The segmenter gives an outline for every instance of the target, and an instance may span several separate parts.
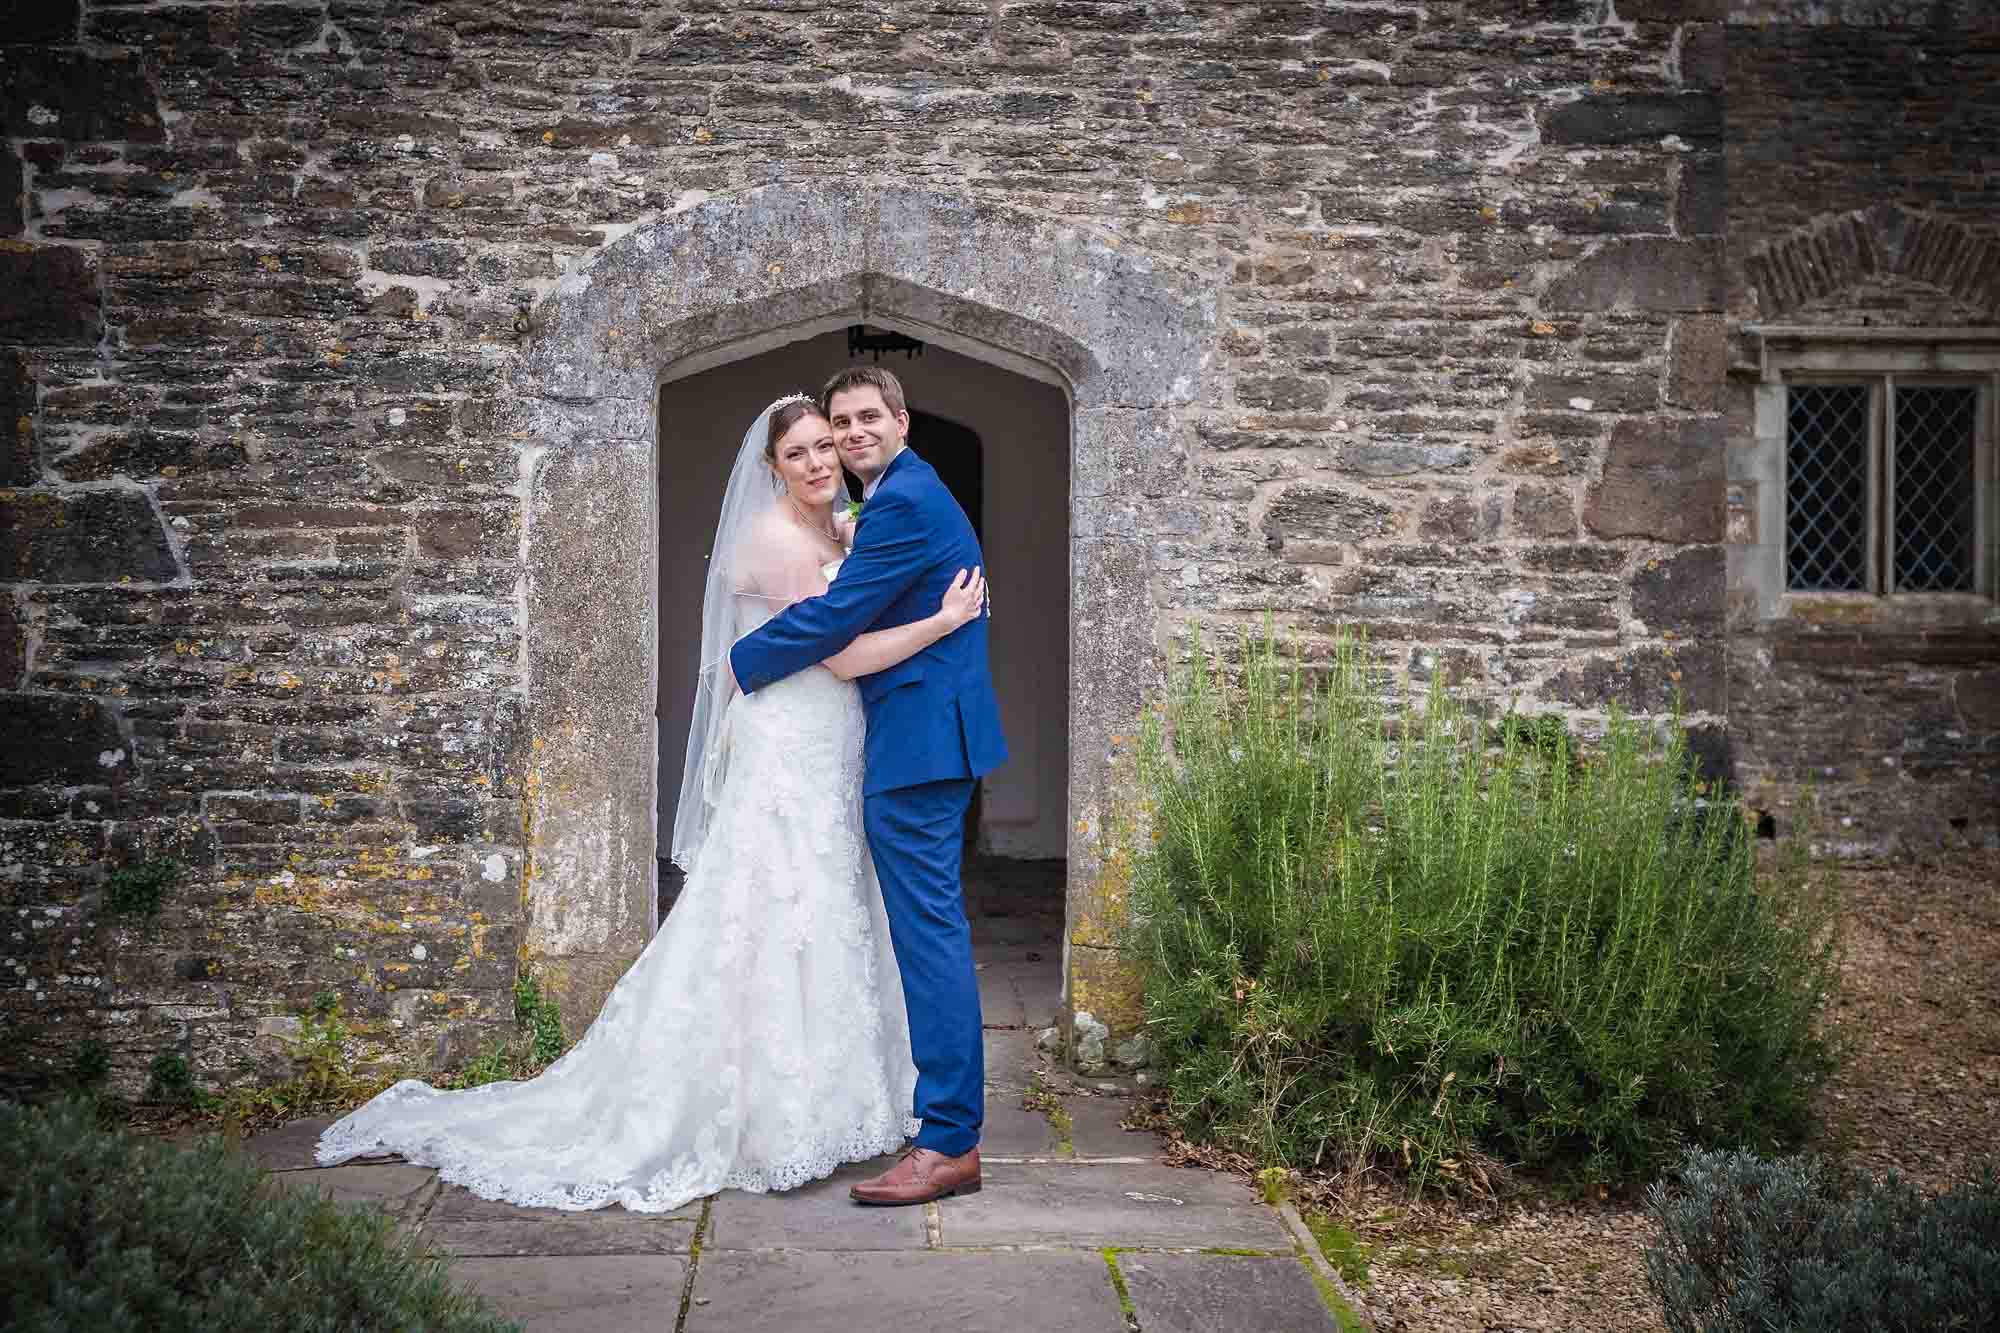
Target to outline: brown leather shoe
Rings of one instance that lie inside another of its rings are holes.
[[[950,1195],[966,1195],[978,1192],[981,1186],[979,1155],[977,1147],[962,1156],[950,1157],[933,1150],[912,1147],[889,1171],[851,1186],[850,1199],[861,1204],[879,1206],[899,1206],[919,1204]]]

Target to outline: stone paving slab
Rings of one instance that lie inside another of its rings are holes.
[[[1048,1156],[1057,1150],[1057,1138],[1048,1118],[1041,1113],[1024,1110],[1019,1104],[1017,1093],[997,1097],[989,1091],[980,1144],[981,1158],[1017,1156]]]
[[[668,1214],[635,1213],[616,1206],[587,1212],[524,1207],[483,1199],[458,1186],[445,1186],[424,1220],[420,1234],[438,1249],[458,1256],[621,1256],[687,1253],[701,1212],[700,1200]]]
[[[1120,1120],[1133,1109],[1133,1102],[1125,1097],[1066,1097],[1062,1103],[1070,1118],[1070,1137],[1074,1154],[1079,1157],[1155,1156],[1159,1151],[1159,1138],[1151,1133],[1127,1131],[1120,1127]]]
[[[318,1168],[314,1153],[320,1134],[334,1121],[330,1116],[290,1122],[281,1127],[245,1139],[241,1146],[245,1152],[268,1171],[283,1171]],[[355,1159],[364,1163],[370,1159]]]
[[[992,1111],[995,1095],[991,1090],[997,1087],[1014,1089],[1017,1102],[1019,1092],[1025,1090],[1033,1080],[1037,1062],[1034,1046],[1034,1032],[1026,1029],[1008,1030],[989,1028],[983,1032],[985,1079],[988,1089],[988,1111]]]
[[[268,1179],[280,1189],[317,1189],[339,1203],[349,1205],[374,1205],[400,1219],[405,1216],[410,1205],[433,1180],[432,1169],[402,1164],[392,1165],[363,1163],[336,1167],[285,1171],[272,1174]]]
[[[1009,973],[997,964],[980,964],[976,976],[979,993],[982,1022],[990,1027],[1022,1028],[1026,1023],[1025,1010]]]
[[[803,1333],[807,1330],[948,1330],[959,1333],[1123,1333],[1125,1326],[1104,1259],[1097,1253],[892,1254],[778,1253],[709,1255],[704,1251],[693,1290],[698,1303],[690,1308],[686,1333]]]
[[[1050,954],[1044,953],[1039,961],[1025,961],[1024,957],[1001,957],[983,965],[978,974],[981,991],[983,1020],[990,1025],[1023,1026],[1035,1031],[1054,1024],[1061,1002],[1061,978],[1058,964],[1050,962]]]
[[[982,1192],[942,1203],[942,1242],[947,1248],[1004,1245],[1047,1245],[1097,1247],[1219,1247],[1291,1252],[1291,1240],[1279,1217],[1237,1178],[1148,1164],[998,1164],[982,1170]]]
[[[1339,1328],[1302,1264],[1295,1259],[1199,1254],[1120,1253],[1116,1258],[1143,1333],[1216,1333],[1220,1330],[1255,1330],[1259,1333],[1328,1333]]]
[[[521,1323],[529,1333],[631,1333],[635,1330],[673,1330],[686,1277],[686,1258],[672,1255],[462,1259],[451,1265],[454,1279],[484,1296],[493,1310]]]
[[[846,1192],[854,1182],[887,1170],[897,1159],[891,1156],[840,1168],[829,1178],[777,1195],[760,1195],[732,1190],[717,1195],[711,1207],[710,1224],[703,1241],[703,1252],[784,1249],[831,1251],[888,1251],[924,1249],[928,1239],[923,1207],[874,1208],[855,1205]],[[704,1272],[711,1259],[703,1258]]]
[[[1035,1032],[1058,1023],[1063,1003],[1063,983],[1059,962],[1051,965],[1045,953],[1044,961],[1024,965],[1012,974],[1012,978],[1023,1005],[1029,1030]]]

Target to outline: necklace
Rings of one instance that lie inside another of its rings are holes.
[[[823,527],[812,522],[795,498],[788,495],[787,499],[800,525],[822,539],[830,546],[840,548],[840,543],[833,533],[830,514],[827,526]]]

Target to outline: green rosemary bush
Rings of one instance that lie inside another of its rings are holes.
[[[1774,1330],[1865,1333],[1989,1328],[2000,1303],[2000,1180],[1990,1162],[1952,1190],[1930,1198],[1894,1175],[1880,1182],[1809,1159],[1764,1160],[1742,1151],[1687,1152],[1670,1179],[1651,1186],[1645,1202],[1661,1233],[1645,1255],[1648,1278],[1673,1333],[1729,1333]]]
[[[212,1138],[186,1149],[99,1127],[88,1101],[68,1101],[37,1110],[0,1102],[0,1264],[8,1291],[0,1326],[26,1333],[90,1329],[97,1333],[262,1333],[278,1329],[336,1333],[399,1330],[450,1333],[494,1333],[519,1327],[488,1313],[473,1297],[451,1286],[444,1261],[415,1248],[380,1213],[342,1208],[314,1193],[282,1192],[266,1184],[255,1165]]]
[[[1170,1111],[1185,1129],[1289,1166],[1403,1164],[1416,1185],[1479,1177],[1495,1159],[1598,1183],[1652,1177],[1688,1143],[1781,1145],[1807,1129],[1812,1096],[1833,1062],[1817,1022],[1835,974],[1832,890],[1807,875],[1801,840],[1786,847],[1773,874],[1753,878],[1753,844],[1732,801],[1699,782],[1681,743],[1623,718],[1588,752],[1547,726],[1486,726],[1443,688],[1386,703],[1352,640],[1309,677],[1268,638],[1245,642],[1233,686],[1199,649],[1147,731],[1141,753],[1143,845],[1132,852],[1134,948],[1146,966],[1149,1024],[1165,1062]]]

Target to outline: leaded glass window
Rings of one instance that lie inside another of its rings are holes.
[[[1790,392],[1787,407],[1787,541],[1788,587],[1794,590],[1860,590],[1868,588],[1868,508],[1872,391],[1868,385],[1800,385]]]
[[[1892,389],[1895,407],[1892,488],[1890,569],[1894,591],[1974,591],[1977,568],[1977,520],[1976,451],[1980,392],[1976,386],[1895,385]]]
[[[1977,592],[1981,587],[1980,452],[1988,447],[1981,426],[1990,410],[1984,385],[1859,375],[1850,379],[1791,383],[1786,399],[1785,516],[1786,589],[1797,592]]]

